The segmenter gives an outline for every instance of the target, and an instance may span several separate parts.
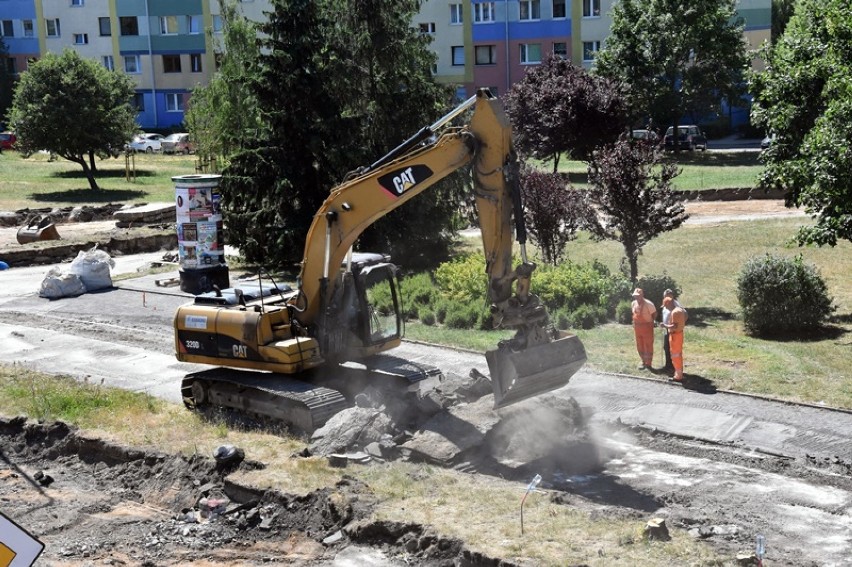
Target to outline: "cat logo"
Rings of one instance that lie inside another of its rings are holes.
[[[380,186],[393,196],[396,197],[400,196],[411,188],[427,179],[433,175],[432,171],[427,165],[417,164],[405,168],[396,170],[384,175],[378,179]]]
[[[232,348],[233,352],[233,358],[247,358],[247,347],[244,345],[238,345],[234,344]]]

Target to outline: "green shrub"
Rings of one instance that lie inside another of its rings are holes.
[[[602,264],[596,261],[584,264],[580,264],[568,261],[557,266],[539,266],[533,276],[532,289],[538,295],[549,311],[554,312],[564,308],[571,313],[583,305],[601,308],[609,315],[614,313],[614,309],[619,299],[629,294],[630,283],[619,275],[614,275]]]
[[[483,304],[487,294],[488,279],[485,269],[485,259],[482,253],[467,255],[442,264],[435,270],[435,281],[442,297],[454,301]]]
[[[580,305],[571,315],[571,323],[574,328],[590,329],[603,320],[606,320],[606,310],[601,307],[597,307],[590,305]]]
[[[631,304],[633,303],[629,300],[623,300],[618,302],[615,312],[615,318],[618,323],[625,324],[632,324],[632,309]]]
[[[767,253],[765,256],[751,258],[744,265],[737,279],[737,298],[742,309],[745,328],[750,334],[768,336],[783,336],[802,331],[812,331],[825,322],[835,308],[828,293],[826,284],[814,266],[805,264],[801,255],[789,259]]]
[[[477,306],[471,304],[453,303],[448,308],[444,323],[448,328],[459,329],[474,329],[481,328],[481,309]]]
[[[568,330],[571,326],[571,318],[570,313],[564,309],[560,309],[551,314],[551,321],[558,329],[563,330]]]
[[[423,324],[428,326],[432,326],[436,324],[436,317],[434,313],[430,311],[422,314],[420,319]]]
[[[671,289],[674,293],[675,298],[680,296],[681,290],[676,281],[669,275],[664,273],[661,275],[651,275],[643,276],[637,281],[637,286],[643,290],[645,298],[653,302],[659,312],[662,302],[663,294],[666,289]]]
[[[435,313],[436,321],[440,324],[444,324],[449,306],[449,302],[445,300],[438,300],[435,304]]]

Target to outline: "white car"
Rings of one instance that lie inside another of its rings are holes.
[[[133,138],[128,147],[133,151],[151,153],[160,151],[162,146],[162,141],[164,138],[162,135],[153,133],[140,133]]]

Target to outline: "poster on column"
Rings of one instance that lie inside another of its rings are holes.
[[[212,222],[200,222],[196,223],[198,236],[196,252],[198,257],[198,265],[202,267],[215,265],[220,263],[224,263],[223,247],[220,241],[220,236],[222,228],[222,221],[216,221]]]

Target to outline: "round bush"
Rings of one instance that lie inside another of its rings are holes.
[[[663,294],[666,289],[671,289],[676,299],[680,296],[681,290],[676,281],[669,275],[664,273],[661,275],[649,275],[638,278],[637,287],[643,289],[645,298],[653,302],[659,310],[663,298]]]
[[[625,300],[621,300],[616,307],[616,312],[615,314],[617,322],[623,324],[632,324],[632,312],[631,301]]]
[[[436,317],[434,313],[430,312],[425,312],[421,317],[421,322],[425,325],[430,326],[434,326],[436,323]]]
[[[801,255],[791,259],[768,254],[761,257],[752,258],[745,263],[737,281],[737,296],[743,315],[744,324],[747,332],[756,335],[768,336],[772,335],[783,336],[803,331],[812,331],[824,323],[833,311],[832,300],[828,293],[826,284],[814,266],[805,264]]]

